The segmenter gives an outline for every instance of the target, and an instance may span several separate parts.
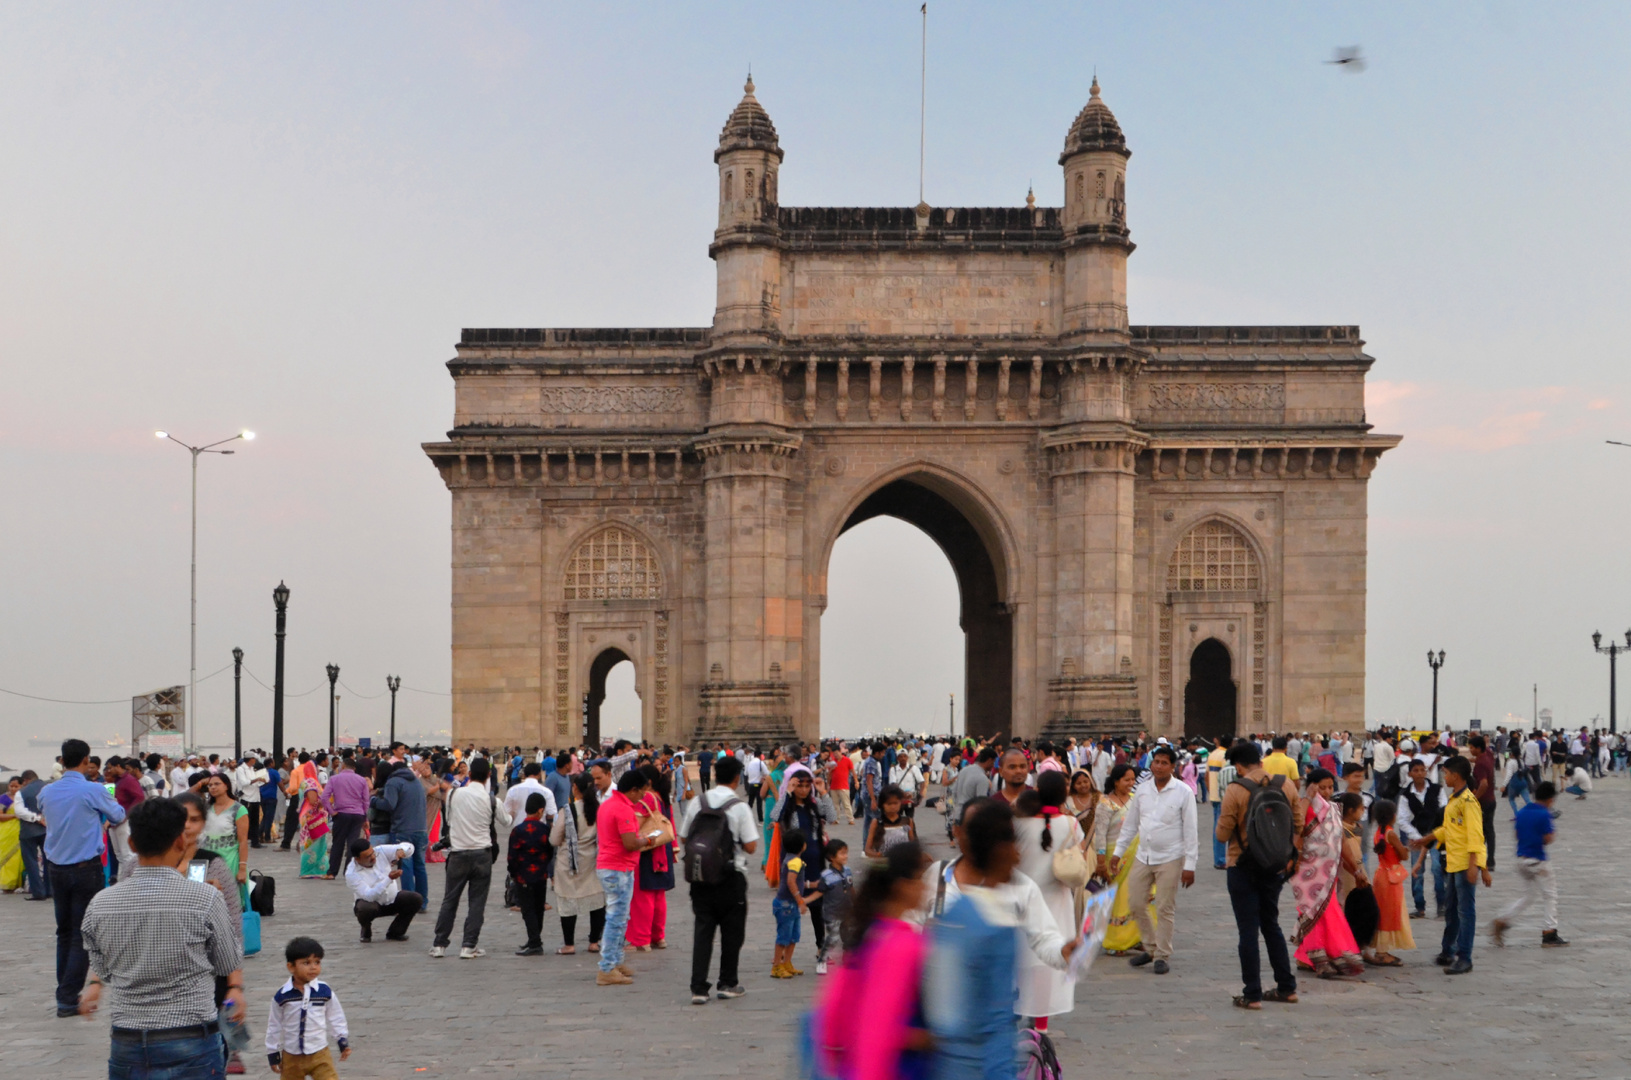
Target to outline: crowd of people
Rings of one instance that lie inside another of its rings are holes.
[[[1177,962],[1180,895],[1195,883],[1205,806],[1211,804],[1211,848],[1238,926],[1243,1009],[1298,1001],[1298,971],[1336,980],[1406,963],[1430,891],[1443,928],[1435,959],[1449,975],[1471,971],[1479,885],[1490,885],[1496,861],[1495,807],[1504,796],[1515,810],[1513,864],[1524,892],[1488,926],[1495,945],[1537,901],[1542,945],[1559,946],[1556,882],[1547,855],[1561,790],[1586,799],[1594,776],[1626,767],[1625,741],[1599,733],[1412,733],[1384,730],[1364,735],[1261,735],[1222,740],[1127,738],[1049,741],[893,737],[766,748],[615,745],[561,749],[384,747],[180,758],[94,758],[83,740],[66,740],[52,776],[17,775],[0,798],[0,887],[56,905],[58,1016],[95,1010],[104,981],[115,988],[113,1061],[192,1053],[240,1073],[245,1040],[222,1039],[242,1014],[242,956],[255,850],[275,844],[297,854],[300,877],[344,881],[362,944],[386,918],[385,942],[402,942],[433,898],[428,863],[445,864],[430,953],[477,959],[494,879],[526,930],[516,956],[543,956],[546,911],[556,911],[563,955],[576,953],[581,916],[600,987],[631,985],[629,954],[668,948],[668,893],[685,883],[693,915],[690,997],[696,1006],[746,993],[740,965],[753,880],[764,882],[776,924],[771,978],[795,979],[806,919],[822,984],[808,1033],[811,1068],[843,1076],[901,1076],[932,1061],[940,1075],[982,1075],[1019,1033],[1045,1053],[1050,1018],[1073,1011],[1076,981],[1069,968],[1089,896],[1115,889],[1102,950],[1161,976]],[[322,945],[300,937],[285,950],[291,976],[272,1005],[266,1051],[283,1074],[333,1075],[324,1031],[346,1048],[344,1012],[320,974]],[[147,910],[160,897],[174,910],[176,944],[155,989],[153,960],[119,912]],[[1297,925],[1289,943],[1280,924],[1280,894],[1290,884]],[[953,854],[931,863],[925,851],[942,830]],[[1274,986],[1263,987],[1259,941],[1268,955]],[[857,853],[837,830],[859,825]]]

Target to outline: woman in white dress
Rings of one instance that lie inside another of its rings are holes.
[[[1054,855],[1072,847],[1083,849],[1087,838],[1075,817],[1062,809],[1068,794],[1068,782],[1063,771],[1051,770],[1037,774],[1037,788],[1022,795],[1017,806],[1019,817],[1015,824],[1020,860],[1019,871],[1035,883],[1062,938],[1068,942],[1077,936],[1074,896],[1074,887],[1058,880],[1054,873]],[[1040,961],[1031,951],[1022,952],[1018,977],[1019,994],[1015,1013],[1033,1019],[1035,1028],[1046,1031],[1048,1017],[1074,1010],[1074,983],[1067,980],[1063,971]]]

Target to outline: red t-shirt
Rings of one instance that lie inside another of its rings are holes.
[[[837,757],[833,765],[830,776],[830,784],[833,790],[848,792],[853,764],[847,755]]]
[[[638,866],[640,851],[626,850],[621,839],[622,834],[638,832],[638,817],[635,805],[622,792],[614,791],[598,807],[596,824],[597,834],[597,869],[619,871],[635,871]]]

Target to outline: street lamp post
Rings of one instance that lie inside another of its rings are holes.
[[[1433,673],[1432,722],[1432,730],[1437,731],[1439,727],[1438,720],[1438,671],[1443,666],[1445,659],[1445,652],[1441,650],[1435,655],[1432,650],[1428,650],[1427,659]]]
[[[193,746],[195,733],[194,716],[196,709],[196,654],[197,650],[196,629],[197,617],[196,580],[198,459],[202,453],[233,454],[234,450],[219,450],[215,448],[240,439],[247,441],[253,440],[255,433],[245,430],[227,439],[200,446],[193,446],[182,441],[165,431],[155,431],[155,437],[175,442],[190,452],[192,460],[190,589],[190,652],[189,685],[185,715],[186,739],[189,749]]]
[[[241,761],[243,752],[242,743],[241,685],[242,662],[244,653],[240,647],[235,647],[232,651],[234,662],[234,733],[235,761]]]
[[[332,751],[337,745],[337,704],[336,685],[341,669],[336,665],[332,663],[325,666],[331,689],[330,698],[328,748]]]
[[[274,589],[273,596],[276,611],[275,628],[275,657],[272,746],[271,750],[275,761],[281,762],[284,748],[284,674],[286,611],[290,595],[290,589],[280,580],[279,586]]]
[[[1610,659],[1610,697],[1609,708],[1610,734],[1617,733],[1616,699],[1617,695],[1616,678],[1616,668],[1617,656],[1620,652],[1631,651],[1631,630],[1627,630],[1625,637],[1625,645],[1621,646],[1618,642],[1611,641],[1609,646],[1605,648],[1601,645],[1602,635],[1595,631],[1592,636],[1595,651],[1608,655]]]
[[[391,696],[390,707],[390,726],[389,733],[390,743],[394,745],[395,741],[396,715],[396,696],[401,684],[401,677],[387,675],[386,680],[387,686]]]

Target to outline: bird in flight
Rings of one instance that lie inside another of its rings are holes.
[[[1360,46],[1353,46],[1339,47],[1334,50],[1332,58],[1324,63],[1343,67],[1347,72],[1355,74],[1362,73],[1367,68]]]

